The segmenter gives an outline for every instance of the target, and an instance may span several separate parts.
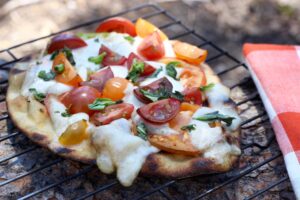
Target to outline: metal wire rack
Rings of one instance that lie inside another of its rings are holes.
[[[7,133],[1,133],[0,140],[0,148],[7,140],[16,149],[17,153],[3,156],[0,153],[0,165],[9,168],[11,167],[10,161],[26,157],[30,154],[38,153],[43,150],[48,155],[50,154],[51,159],[46,159],[38,164],[34,164],[28,169],[14,177],[0,181],[0,188],[13,184],[27,177],[32,177],[46,170],[55,167],[61,170],[66,170],[71,165],[79,165],[76,169],[74,173],[62,176],[56,175],[50,169],[50,175],[43,178],[45,183],[35,183],[32,179],[30,185],[40,185],[34,186],[25,193],[15,193],[7,199],[13,198],[24,199],[35,198],[39,199],[44,193],[56,188],[60,189],[65,185],[80,178],[80,183],[86,182],[92,179],[101,179],[100,183],[93,185],[92,189],[85,190],[74,188],[69,189],[75,193],[62,198],[86,199],[90,197],[105,193],[109,190],[119,194],[118,198],[139,199],[192,199],[211,198],[215,197],[215,193],[222,192],[227,185],[232,186],[239,180],[262,167],[281,157],[280,151],[273,152],[269,157],[251,164],[247,164],[232,171],[224,174],[208,175],[197,177],[188,177],[180,179],[172,180],[153,178],[138,178],[132,189],[125,188],[121,187],[116,179],[112,176],[106,176],[97,171],[95,166],[81,165],[65,159],[57,157],[46,150],[32,143],[17,130],[13,126],[10,121],[9,116],[4,112],[0,117],[0,122],[7,121]],[[16,63],[22,59],[17,57],[14,53],[15,50],[34,43],[43,40],[60,33],[85,27],[96,25],[101,21],[114,16],[125,16],[131,18],[134,22],[137,18],[135,16],[142,17],[150,20],[156,18],[162,23],[159,27],[174,39],[187,40],[194,37],[193,42],[199,46],[207,49],[213,53],[208,57],[207,61],[226,84],[233,90],[240,88],[247,93],[237,104],[240,108],[250,102],[259,107],[260,113],[244,120],[242,124],[242,132],[249,129],[258,128],[264,123],[268,123],[268,118],[264,109],[261,101],[250,76],[247,70],[247,66],[234,57],[228,52],[224,50],[186,26],[166,10],[154,4],[144,4],[110,16],[83,23],[61,31],[16,45],[6,49],[0,50],[0,54],[10,54],[11,60],[0,65],[0,70],[8,70]],[[261,195],[268,193],[273,188],[289,181],[285,170],[281,177],[264,187],[251,192],[250,195],[242,197],[245,199],[253,199]],[[242,136],[242,145],[243,155],[250,148],[259,148],[258,154],[262,153],[273,145],[278,149],[273,132],[266,144],[262,144],[255,142],[248,143],[243,142],[243,133]],[[199,192],[190,193],[189,191],[178,191],[178,188],[187,183],[191,186],[197,184],[197,179],[203,179],[206,183],[204,188],[199,189]],[[239,82],[226,82],[228,75],[235,70],[243,71],[244,76],[233,78]],[[7,86],[7,79],[0,82],[2,97],[1,102],[5,102],[5,89]],[[219,68],[213,63],[219,59],[223,63],[230,63],[225,67]],[[0,172],[1,177],[5,172]],[[94,177],[88,175],[92,173]],[[174,193],[174,187],[177,192]]]

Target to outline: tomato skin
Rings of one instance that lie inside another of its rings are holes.
[[[63,64],[64,66],[64,70],[62,73],[58,74],[56,74],[55,79],[56,81],[69,85],[77,87],[82,81],[81,77],[79,76],[74,68],[70,63],[63,52],[60,52],[54,59],[52,67],[52,71],[55,71],[55,69],[54,69],[56,65]]]
[[[190,103],[200,105],[202,105],[202,94],[199,88],[197,87],[193,87],[191,88],[186,88],[183,92],[184,97],[184,101]]]
[[[101,97],[101,93],[99,91],[92,87],[88,86],[83,86],[76,88],[69,92],[64,95],[61,96],[61,101],[68,109],[71,115],[72,114],[73,114],[81,112],[88,113],[86,114],[91,115],[96,111],[91,110],[88,108],[88,104],[91,104],[96,98],[100,98]]]
[[[154,25],[148,21],[144,19],[140,18],[136,21],[135,27],[137,35],[143,38],[156,31],[157,31],[160,36],[162,40],[167,40],[168,38],[161,30]]]
[[[150,103],[151,101],[151,100],[144,96],[140,91],[140,89],[146,90],[150,92],[154,92],[161,87],[164,87],[167,92],[172,92],[173,87],[171,82],[165,77],[163,77],[153,82],[148,85],[138,88],[134,89],[134,94],[141,102],[146,103]]]
[[[140,55],[145,58],[149,60],[156,60],[161,58],[165,55],[165,51],[163,43],[161,38],[157,31],[156,31],[144,38],[140,45],[139,45],[137,50]]]
[[[201,49],[193,45],[186,43],[178,41],[176,41],[173,45],[173,49],[175,53],[177,58],[181,59],[187,62],[195,65],[199,65],[206,60],[207,54],[207,50]]]
[[[131,117],[131,115],[134,109],[134,107],[132,104],[126,103],[120,103],[122,104],[111,105],[106,107],[103,111],[95,113],[91,118],[91,122],[97,126],[104,125],[108,124],[117,119],[123,118],[128,119],[132,118]]]
[[[161,100],[143,106],[138,109],[137,112],[143,119],[151,123],[158,124],[162,124],[167,122],[174,118],[176,116],[180,109],[180,101],[176,99],[172,98]]]
[[[110,79],[114,77],[114,75],[110,67],[107,67],[107,68],[100,71],[92,74],[91,76],[90,74],[90,80],[81,83],[82,86],[90,86],[97,89],[101,93],[104,87],[106,82]]]
[[[65,132],[63,132],[61,136],[59,138],[59,142],[65,146],[78,144],[82,142],[83,140],[87,139],[89,135],[86,132],[88,125],[86,120],[82,120],[72,124],[67,128]]]
[[[117,77],[116,77],[108,80],[105,85],[103,90],[103,94],[102,97],[105,98],[109,98],[115,101],[120,100],[125,96],[125,91],[129,82],[128,80],[123,78]]]
[[[126,33],[134,37],[136,34],[135,25],[129,20],[122,17],[112,17],[114,18],[110,18],[104,21],[97,27],[96,32],[111,32]]]
[[[79,37],[73,34],[69,33],[63,33],[52,38],[47,48],[47,52],[50,54],[57,50],[67,47],[71,49],[79,48],[82,47],[87,46],[86,42]]]
[[[183,85],[185,88],[192,87],[198,87],[206,85],[206,77],[204,71],[200,68],[192,65],[188,67],[184,67],[180,75],[180,81]]]
[[[103,66],[116,65],[124,65],[127,60],[126,57],[120,55],[112,51],[107,47],[105,45],[101,45],[101,48],[99,50],[99,55],[104,52],[106,53],[106,55],[103,60],[102,63]]]
[[[145,63],[144,70],[144,72],[140,75],[144,76],[148,76],[155,72],[156,70],[157,69],[152,66],[144,62],[145,61],[137,55],[133,53],[130,53],[130,54],[127,61],[127,66],[128,70],[130,70],[132,66],[134,59],[138,60],[139,62],[143,62]]]

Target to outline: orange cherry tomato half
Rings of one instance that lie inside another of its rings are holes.
[[[143,57],[149,60],[156,60],[161,58],[165,55],[165,51],[163,43],[161,38],[158,32],[156,31],[145,37],[138,47],[137,52]]]
[[[57,50],[62,49],[65,47],[67,47],[71,49],[79,48],[82,47],[87,46],[86,42],[79,37],[73,34],[69,33],[63,33],[52,38],[47,48],[47,51],[49,54],[52,53]]]
[[[170,128],[171,128],[175,130],[180,132],[181,130],[182,132],[181,127],[185,126],[189,124],[192,117],[192,112],[179,112],[173,119],[169,121],[169,124]]]
[[[56,72],[55,71],[55,66],[62,64],[63,64],[64,68],[63,72],[58,74],[56,74],[55,79],[56,81],[69,85],[74,86],[78,86],[81,81],[82,83],[82,80],[74,68],[70,63],[63,52],[60,52],[54,59],[52,67],[52,71]]]
[[[109,98],[115,101],[120,100],[125,96],[125,94],[124,92],[126,89],[129,81],[127,79],[118,77],[116,77],[108,80],[105,85],[103,90],[103,94],[102,97],[105,98]]]
[[[187,103],[188,102],[182,102],[180,106],[180,111],[191,111],[193,113],[197,111],[200,107],[199,105]]]
[[[126,33],[134,37],[136,34],[135,26],[130,20],[120,17],[115,17],[106,20],[101,23],[96,30],[96,32],[111,32]]]
[[[139,36],[143,38],[147,36],[156,31],[157,31],[160,36],[162,40],[167,40],[168,38],[161,30],[154,25],[148,21],[144,19],[140,18],[139,18],[136,23],[135,26],[138,37]]]
[[[88,104],[91,104],[96,98],[100,98],[101,97],[101,93],[96,89],[92,87],[88,86],[82,86],[72,90],[64,95],[62,95],[60,99],[63,104],[68,108],[70,113],[73,114],[81,112],[87,113],[87,114],[91,115],[96,111],[91,110],[88,108]]]
[[[129,119],[131,118],[131,115],[134,109],[134,107],[132,104],[126,103],[122,103],[120,104],[112,105],[108,106],[102,111],[95,113],[91,118],[91,122],[97,126],[108,124],[112,122],[114,120],[122,118]]]
[[[183,85],[185,88],[192,87],[198,87],[202,86],[206,84],[206,79],[205,74],[201,68],[194,66],[189,66],[191,67],[187,67],[183,68],[183,69],[180,75],[180,81]]]
[[[193,45],[186,43],[178,41],[177,41],[173,43],[173,49],[175,53],[177,58],[181,59],[187,62],[195,65],[199,65],[206,60],[207,54],[207,50],[201,49]]]
[[[87,121],[85,120],[81,120],[72,124],[67,128],[65,132],[63,132],[61,136],[59,138],[59,142],[65,146],[78,144],[82,142],[84,140],[88,138],[88,135],[86,130],[88,126]]]
[[[157,61],[165,64],[167,64],[171,62],[177,62],[180,63],[176,66],[178,67],[188,67],[192,64],[190,64],[182,60],[175,58],[167,57],[163,57],[165,58],[161,58],[161,59]]]

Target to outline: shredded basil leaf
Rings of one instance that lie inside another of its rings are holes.
[[[62,48],[64,49],[57,50],[53,52],[50,58],[50,60],[56,59],[54,58],[60,53],[58,52],[63,52],[68,60],[72,65],[76,65],[76,63],[73,56],[71,49],[70,49],[66,47]]]
[[[90,57],[89,56],[88,61],[93,63],[96,64],[101,64],[103,60],[107,53],[105,52],[103,52],[99,55],[94,57]]]
[[[203,86],[200,87],[200,90],[204,92],[207,91],[211,90],[212,88],[212,86],[213,88],[215,84],[214,83],[210,83],[210,84]]]
[[[55,66],[54,67],[55,72],[59,74],[63,73],[65,69],[64,64],[59,64]]]
[[[42,61],[38,60],[37,62],[36,60],[36,65],[39,65],[43,63]]]
[[[41,102],[45,99],[46,95],[37,91],[35,88],[30,88],[29,90],[33,95],[36,100],[40,102]]]
[[[49,81],[54,79],[56,75],[53,71],[48,72],[48,73],[44,70],[43,70],[38,73],[38,77],[44,80],[45,81]]]
[[[61,113],[61,116],[64,117],[70,117],[72,115],[70,114],[68,109],[66,109],[65,112]]]
[[[99,34],[95,33],[77,33],[76,35],[84,39],[90,39],[95,37]]]
[[[194,118],[195,119],[200,121],[211,122],[218,121],[222,121],[226,123],[227,126],[229,126],[233,123],[232,122],[235,118],[236,117],[231,117],[227,115],[219,114],[219,111],[214,111],[216,112],[208,113],[207,114]]]
[[[161,67],[157,69],[156,70],[151,76],[148,77],[151,78],[156,78],[161,71],[163,71],[163,68]]]
[[[128,42],[129,41],[130,44],[133,44],[134,42],[134,38],[130,36],[124,36],[124,40],[125,38]]]
[[[95,38],[94,41],[98,43],[99,43],[99,38]]]
[[[137,82],[139,76],[144,72],[145,64],[144,62],[140,61],[139,62],[136,58],[135,60],[134,58],[133,63],[129,72],[126,78],[126,79],[130,80],[134,83],[136,83],[136,80]]]
[[[137,134],[138,136],[145,140],[147,140],[147,132],[146,127],[144,123],[141,123],[136,126]]]
[[[171,62],[166,65],[166,67],[167,75],[168,75],[174,79],[177,80],[179,80],[175,77],[177,76],[177,72],[175,68],[176,67],[181,63],[175,61],[173,62]]]
[[[110,100],[112,99],[106,98],[97,98],[93,103],[88,105],[89,109],[92,110],[102,110],[106,107],[110,105],[113,105],[117,103],[117,102]]]
[[[196,125],[194,124],[189,124],[191,125],[182,126],[181,129],[182,130],[186,131],[191,132],[191,131],[196,129]]]
[[[107,38],[110,34],[109,32],[102,32],[101,34],[103,38]]]
[[[173,93],[169,91],[168,91],[162,86],[161,85],[158,89],[152,92],[147,90],[141,89],[140,90],[140,91],[142,94],[153,102],[164,99],[171,98],[175,98],[179,100],[179,101],[183,101],[183,96],[180,92],[176,91]]]

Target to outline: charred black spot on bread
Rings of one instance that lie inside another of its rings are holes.
[[[31,137],[32,140],[39,143],[41,142],[45,142],[46,139],[47,141],[47,137],[44,135],[37,133],[33,133]]]
[[[44,113],[44,109],[40,108],[39,111],[42,113]]]
[[[67,154],[72,152],[73,150],[68,148],[62,147],[57,147],[59,148],[55,148],[54,151],[59,154]]]

